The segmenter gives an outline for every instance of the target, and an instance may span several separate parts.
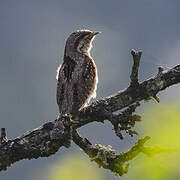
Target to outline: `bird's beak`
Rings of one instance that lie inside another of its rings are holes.
[[[96,34],[101,34],[103,32],[93,32],[93,36],[98,35]]]
[[[89,36],[89,38],[90,40],[98,34],[101,34],[101,32],[92,32]]]

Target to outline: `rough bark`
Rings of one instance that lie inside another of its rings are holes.
[[[126,89],[118,92],[108,97],[98,100],[80,111],[76,117],[65,116],[57,118],[55,121],[48,122],[37,128],[25,133],[21,136],[13,139],[8,139],[6,136],[6,132],[4,128],[1,129],[0,152],[0,171],[5,170],[13,163],[25,159],[29,159],[49,156],[56,153],[60,147],[64,146],[68,148],[70,145],[72,140],[94,161],[100,166],[104,168],[109,169],[119,175],[125,174],[128,170],[128,166],[127,162],[142,152],[148,155],[169,151],[155,147],[147,147],[143,144],[150,138],[148,137],[141,139],[127,152],[118,155],[112,148],[111,146],[106,147],[100,144],[92,145],[89,140],[80,136],[77,131],[78,128],[95,121],[100,122],[104,122],[104,120],[110,121],[117,136],[121,139],[123,138],[121,133],[123,130],[131,136],[138,133],[133,128],[136,122],[141,120],[140,115],[133,114],[138,106],[140,106],[140,101],[153,98],[159,103],[158,93],[173,85],[180,83],[180,64],[165,72],[162,67],[159,67],[158,73],[153,77],[140,83],[138,80],[138,72],[140,60],[142,52],[133,50],[131,52],[134,62],[130,78],[131,79],[130,86]]]

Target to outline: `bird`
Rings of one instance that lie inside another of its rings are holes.
[[[92,43],[96,35],[102,33],[98,31],[97,32],[85,29],[81,30],[78,30],[74,32],[67,38],[65,47],[64,52],[63,63],[58,66],[56,78],[57,80],[56,99],[59,109],[60,115],[70,115],[74,116],[76,114],[89,103],[90,99],[96,97],[96,91],[98,82],[98,78],[97,69],[95,62],[91,56],[90,51],[92,47]]]

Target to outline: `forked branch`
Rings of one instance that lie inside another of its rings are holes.
[[[118,92],[108,97],[98,100],[80,111],[76,117],[63,116],[53,121],[45,123],[41,126],[22,135],[14,139],[8,139],[6,136],[6,132],[4,128],[1,129],[0,150],[0,170],[6,170],[8,166],[9,166],[15,162],[24,159],[29,159],[49,156],[57,152],[61,146],[70,147],[71,140],[72,140],[87,153],[90,158],[104,168],[109,169],[119,175],[122,175],[127,172],[128,168],[127,162],[142,152],[148,155],[156,154],[162,152],[168,152],[157,147],[145,147],[144,144],[150,137],[146,137],[141,139],[127,152],[118,155],[110,146],[106,147],[102,145],[92,145],[87,139],[80,136],[76,130],[80,127],[95,121],[100,122],[104,122],[104,120],[110,121],[117,136],[121,139],[123,138],[121,131],[124,131],[132,136],[138,133],[133,129],[136,122],[141,120],[140,116],[136,114],[133,114],[138,106],[140,106],[140,101],[149,99],[153,96],[159,103],[158,93],[173,85],[180,83],[180,64],[165,72],[160,66],[157,75],[141,83],[138,80],[138,74],[139,64],[142,52],[133,50],[131,52],[134,61],[130,78],[131,80],[130,86],[126,89]]]

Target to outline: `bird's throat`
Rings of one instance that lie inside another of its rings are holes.
[[[94,38],[93,37],[90,41],[84,40],[82,40],[79,44],[77,48],[77,51],[81,53],[91,57],[90,52],[92,48],[92,42]]]

